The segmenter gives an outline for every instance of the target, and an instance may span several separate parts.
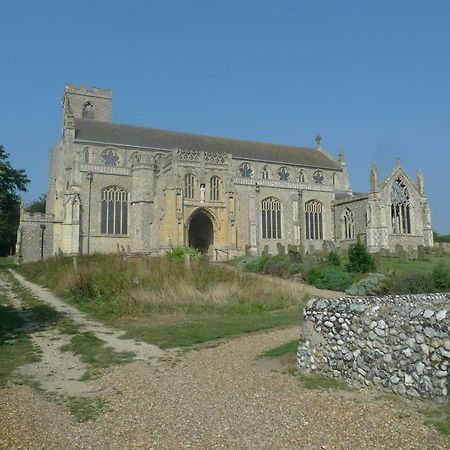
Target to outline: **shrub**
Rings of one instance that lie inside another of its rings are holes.
[[[334,266],[319,266],[317,267],[313,267],[306,271],[304,278],[307,283],[321,289],[326,289],[339,291],[343,291],[349,287],[352,283],[352,274]]]
[[[266,261],[271,257],[267,256],[263,256],[261,257],[251,257],[243,264],[242,269],[243,271],[248,272],[262,272]]]
[[[394,276],[390,283],[389,293],[396,294],[408,294],[427,293],[435,291],[435,286],[432,274],[424,272],[412,272],[401,273]]]
[[[436,266],[433,270],[431,274],[432,279],[434,284],[435,290],[439,291],[446,290],[450,289],[450,268],[441,262],[440,264]]]
[[[289,274],[290,261],[289,256],[279,255],[267,259],[264,265],[263,269],[264,273],[276,276],[283,277],[287,277]]]
[[[200,258],[201,254],[200,251],[194,248],[190,247],[179,247],[167,252],[166,251],[166,256],[169,261],[176,262],[183,262],[185,258],[186,255],[188,255],[195,258]]]
[[[326,261],[327,265],[336,266],[340,266],[341,264],[341,259],[339,255],[335,252],[334,253],[333,251],[329,253],[326,259]]]
[[[349,261],[346,269],[350,272],[362,273],[375,272],[375,263],[372,255],[368,252],[366,246],[358,239],[357,243],[351,246],[350,246],[348,254]]]
[[[350,295],[360,295],[358,296],[375,295],[380,294],[384,292],[386,288],[385,287],[386,275],[381,273],[369,273],[366,277],[348,287],[345,292]]]

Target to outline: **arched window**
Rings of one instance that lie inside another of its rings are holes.
[[[94,119],[94,107],[92,103],[91,102],[87,102],[83,105],[82,110],[82,118],[85,119]]]
[[[303,169],[302,168],[299,172],[298,177],[298,182],[303,183],[305,182],[305,174]]]
[[[250,178],[254,177],[253,176],[253,170],[249,163],[244,163],[240,166],[239,170],[241,177]]]
[[[268,166],[264,166],[261,173],[261,178],[264,179],[269,179],[269,171],[267,167]]]
[[[354,224],[354,219],[352,210],[350,208],[346,208],[342,215],[342,238],[345,239],[352,239],[355,237]]]
[[[101,234],[105,234],[124,235],[128,233],[128,209],[129,193],[121,188],[116,186],[112,186],[102,190],[101,203],[101,222],[100,224]]]
[[[323,204],[316,200],[311,200],[305,204],[305,221],[306,239],[323,239]]]
[[[269,197],[262,201],[261,215],[262,233],[262,239],[281,239],[281,204],[278,199],[273,197]]]
[[[409,196],[408,191],[404,182],[401,178],[395,180],[392,186],[391,195],[391,220],[393,232],[399,234],[411,234],[411,213]]]
[[[314,172],[313,179],[314,183],[319,184],[323,184],[324,178],[323,173],[319,170],[318,170]]]
[[[107,150],[102,154],[103,163],[108,166],[118,166],[119,162],[119,157],[117,153],[115,151],[111,150]]]
[[[90,160],[90,154],[89,147],[86,147],[83,151],[83,163],[85,164],[89,164]]]
[[[290,177],[288,169],[285,167],[281,167],[278,171],[278,179],[282,181],[289,181]]]
[[[193,199],[194,197],[194,190],[195,178],[193,174],[190,173],[185,175],[184,192],[184,197],[188,199]]]
[[[212,176],[210,180],[210,200],[217,201],[219,200],[219,188],[220,178],[217,176]]]
[[[332,178],[333,186],[337,185],[336,184],[337,178],[337,174],[335,173],[334,172]]]

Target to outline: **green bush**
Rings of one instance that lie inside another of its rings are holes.
[[[311,268],[305,272],[304,278],[307,283],[321,289],[326,289],[339,291],[343,291],[349,287],[352,283],[352,274],[334,266],[317,266]]]
[[[264,273],[284,278],[289,276],[290,272],[289,268],[291,264],[289,256],[279,255],[268,258],[266,261],[263,268]]]
[[[289,269],[289,273],[292,275],[297,274],[303,272],[305,267],[304,263],[300,263],[294,262],[290,264]]]
[[[345,292],[350,295],[356,295],[360,296],[375,295],[384,293],[386,288],[385,287],[386,275],[381,273],[369,273],[366,277],[354,283],[349,287],[347,288]]]
[[[347,271],[357,273],[362,273],[375,272],[376,269],[374,260],[371,254],[368,252],[366,246],[358,239],[357,243],[349,247],[348,256],[349,261],[347,265]]]
[[[341,259],[339,255],[335,252],[334,253],[333,251],[329,253],[326,259],[326,261],[327,265],[336,266],[340,266],[341,264]]]
[[[185,258],[186,255],[188,255],[195,258],[200,258],[201,254],[200,251],[194,248],[190,247],[179,247],[167,252],[166,251],[166,255],[167,259],[172,262],[183,262]]]
[[[406,294],[429,293],[435,291],[435,286],[433,278],[431,274],[426,272],[420,272],[412,271],[410,272],[402,273],[394,275],[392,280],[390,281],[388,289],[390,294]]]
[[[442,263],[436,266],[433,270],[431,274],[435,289],[438,291],[449,290],[450,288],[450,268],[446,265]]]

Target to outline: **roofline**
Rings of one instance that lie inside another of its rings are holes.
[[[157,151],[170,152],[178,148],[164,148],[141,146],[134,145],[128,144],[123,144],[110,142],[94,141],[78,139],[74,139],[74,143],[87,144],[92,144],[108,146],[117,147],[126,147],[134,149],[157,150]],[[290,166],[303,167],[313,168],[320,169],[332,170],[336,172],[342,172],[342,168],[336,168],[317,165],[299,164],[263,159],[246,158],[235,156],[231,153],[225,152],[232,155],[232,159],[246,161],[258,162],[276,164],[285,164]],[[242,141],[245,142],[250,142],[248,141]],[[277,145],[275,144],[269,144],[272,145]]]

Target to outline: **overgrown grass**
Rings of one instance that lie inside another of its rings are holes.
[[[26,324],[17,311],[11,306],[6,296],[0,294],[0,386],[5,384],[15,370],[22,365],[29,363],[35,362],[40,360],[39,352],[34,348],[28,335],[25,331],[18,330]]]
[[[277,357],[282,356],[286,354],[293,353],[295,354],[299,345],[299,338],[294,340],[276,347],[270,349],[260,355],[260,357]]]
[[[295,368],[289,368],[287,372],[299,379],[303,386],[308,389],[316,389],[323,390],[321,389],[352,391],[354,388],[350,385],[346,383],[335,378],[332,378],[321,374],[313,373],[302,373]]]
[[[12,257],[0,257],[0,269],[11,268],[12,268],[16,266],[15,262],[14,257],[10,256]]]
[[[231,335],[297,323],[301,320],[300,307],[303,303],[305,288],[295,283],[238,272],[233,268],[213,265],[207,266],[202,262],[192,264],[189,271],[183,264],[171,262],[165,258],[145,258],[137,260],[123,260],[121,256],[103,255],[78,257],[78,270],[74,270],[71,258],[52,258],[41,262],[25,264],[17,270],[30,279],[47,286],[60,295],[67,298],[82,310],[111,325],[126,329],[129,335],[165,347],[190,345]]]

